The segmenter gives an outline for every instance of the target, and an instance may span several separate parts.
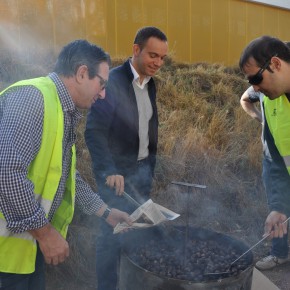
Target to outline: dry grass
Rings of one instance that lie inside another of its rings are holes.
[[[226,67],[216,64],[199,63],[193,64],[175,63],[172,59],[168,59],[166,64],[155,78],[158,87],[159,129],[159,150],[152,199],[182,215],[175,223],[200,226],[235,235],[251,244],[257,241],[261,235],[263,221],[267,211],[265,198],[261,183],[261,159],[260,126],[243,112],[239,103],[239,99],[247,84],[236,67]],[[77,213],[69,232],[69,238],[71,246],[71,257],[63,267],[48,268],[49,289],[74,289],[72,284],[80,282],[76,289],[93,289],[94,279],[94,251],[97,220]],[[26,78],[48,72],[50,66],[53,62],[44,57],[45,61],[29,65],[18,62],[8,56],[2,56],[0,70],[0,87],[4,88],[8,84],[21,78]],[[93,188],[96,188],[91,170],[91,160],[83,138],[85,116],[77,131],[78,169]],[[173,185],[170,181],[180,181],[206,185],[207,189],[190,188]],[[121,64],[122,59],[114,59],[113,65]],[[52,281],[62,281],[58,286]]]
[[[208,185],[221,185],[223,190],[231,184],[237,185],[237,181],[247,180],[255,183],[259,181],[261,146],[259,139],[260,131],[259,125],[249,118],[241,109],[239,103],[239,98],[247,86],[242,77],[236,73],[232,73],[235,69],[229,69],[218,65],[196,64],[184,66],[173,71],[168,68],[161,71],[157,78],[159,93],[158,101],[160,121],[159,164],[163,169],[160,173],[157,169],[157,173],[168,177],[167,181],[177,178],[184,181],[198,183],[201,179]],[[174,165],[162,166],[162,160],[170,160]],[[174,171],[174,167],[179,164],[178,169]],[[239,207],[238,203],[234,205],[235,207]]]

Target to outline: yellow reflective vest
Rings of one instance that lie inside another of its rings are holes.
[[[290,103],[288,99],[284,94],[277,99],[271,100],[267,97],[264,98],[264,107],[265,115],[269,128],[274,140],[276,146],[280,154],[283,158],[289,174],[290,174]]]
[[[64,123],[62,107],[58,96],[56,87],[52,80],[48,77],[43,77],[21,81],[16,83],[0,93],[0,97],[9,89],[13,87],[20,86],[32,85],[39,89],[43,95],[44,105],[43,134],[40,149],[37,155],[28,168],[28,173],[27,177],[34,185],[34,189],[35,197],[44,209],[47,217],[49,212],[58,187],[62,172],[62,147],[64,132]],[[7,224],[2,212],[0,212],[0,272],[24,274],[35,272],[36,246],[36,242],[31,235],[27,232],[16,234],[11,233],[6,227]],[[69,177],[66,183],[66,190],[61,203],[55,214],[51,223],[61,234],[65,239],[67,232],[68,226],[72,220],[74,211],[76,162],[75,146],[72,147],[72,163]]]

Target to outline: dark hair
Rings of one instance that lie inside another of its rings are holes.
[[[157,28],[152,26],[147,26],[149,27],[144,27],[137,31],[137,33],[134,40],[134,44],[138,44],[141,50],[143,49],[147,42],[150,37],[154,37],[159,39],[160,40],[165,42],[167,41],[167,37],[166,36],[162,31]]]
[[[103,62],[107,62],[110,66],[111,62],[109,54],[105,52],[102,48],[85,40],[76,40],[63,47],[58,57],[54,70],[57,74],[62,75],[66,77],[70,77],[76,74],[78,68],[82,65],[86,65],[88,68],[89,78],[91,79],[95,77],[98,72],[99,64]]]
[[[252,40],[244,50],[241,55],[239,63],[241,71],[245,65],[249,60],[249,58],[253,57],[257,64],[257,65],[261,67],[272,57],[276,55],[281,59],[289,63],[290,63],[290,50],[286,43],[277,38],[269,36],[262,36],[253,40]]]

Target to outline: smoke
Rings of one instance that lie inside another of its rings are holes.
[[[51,56],[55,57],[64,45],[76,39],[87,39],[100,45],[105,44],[107,36],[106,17],[106,1],[99,0],[93,1],[78,0],[74,1],[68,0],[59,1],[53,0],[44,0],[40,1],[30,0],[20,1],[16,0],[0,1],[0,52],[2,56],[8,53],[22,62],[26,64],[49,65],[50,68],[54,66],[51,63]]]
[[[22,26],[21,33],[18,25],[3,23],[0,26],[0,85],[1,90],[10,84],[19,80],[31,78],[45,75],[53,69],[55,61],[55,56],[52,50],[45,47],[41,41],[41,40],[34,38],[29,29],[25,29]]]
[[[19,46],[19,36],[17,31],[18,29],[16,25],[10,24],[1,24],[0,27],[0,37],[1,49],[4,49],[10,51],[14,50],[18,50]]]
[[[33,50],[38,49],[51,48],[57,50],[70,41],[81,38],[86,38],[96,42],[104,42],[107,37],[107,29],[106,25],[107,13],[107,6],[106,1],[99,0],[93,1],[78,0],[74,1],[68,0],[59,1],[53,0],[44,0],[40,1],[30,0],[22,1],[10,0],[0,4],[0,15],[5,17],[0,17],[1,36],[0,34],[1,43],[6,43],[9,48],[17,49],[19,51],[29,53]]]
[[[52,57],[51,56],[52,50],[47,48],[46,41],[40,38],[35,36],[29,28],[22,27],[21,30],[16,24],[0,24],[0,38],[1,54],[1,58],[8,55],[14,59],[22,63],[31,64],[41,64],[45,63],[48,56]]]

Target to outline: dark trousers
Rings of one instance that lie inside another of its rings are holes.
[[[45,270],[44,259],[42,254],[38,247],[37,252],[35,268],[35,272],[34,272],[30,274],[20,274],[6,273],[0,272],[0,289],[3,290],[45,290]]]
[[[273,238],[272,241],[272,245],[271,249],[270,254],[279,258],[287,258],[288,256],[288,230],[286,234],[282,237],[284,238]],[[273,182],[270,177],[270,172],[271,162],[272,162],[271,158],[265,155],[263,157],[263,162],[262,164],[263,170],[262,174],[263,180],[264,185],[267,196],[268,204],[270,203],[271,197],[271,190],[272,182]]]
[[[118,282],[118,267],[120,256],[122,236],[127,234],[113,234],[113,228],[104,221],[100,220],[100,231],[97,238],[96,259],[96,267],[98,283],[98,290],[116,290]],[[138,164],[135,172],[131,176],[125,177],[125,191],[141,204],[148,200],[152,185],[152,172],[148,162],[145,161]],[[116,196],[113,191],[109,190],[106,188],[102,188],[101,196],[111,207],[117,208],[130,214],[137,208],[131,204],[122,196]]]

